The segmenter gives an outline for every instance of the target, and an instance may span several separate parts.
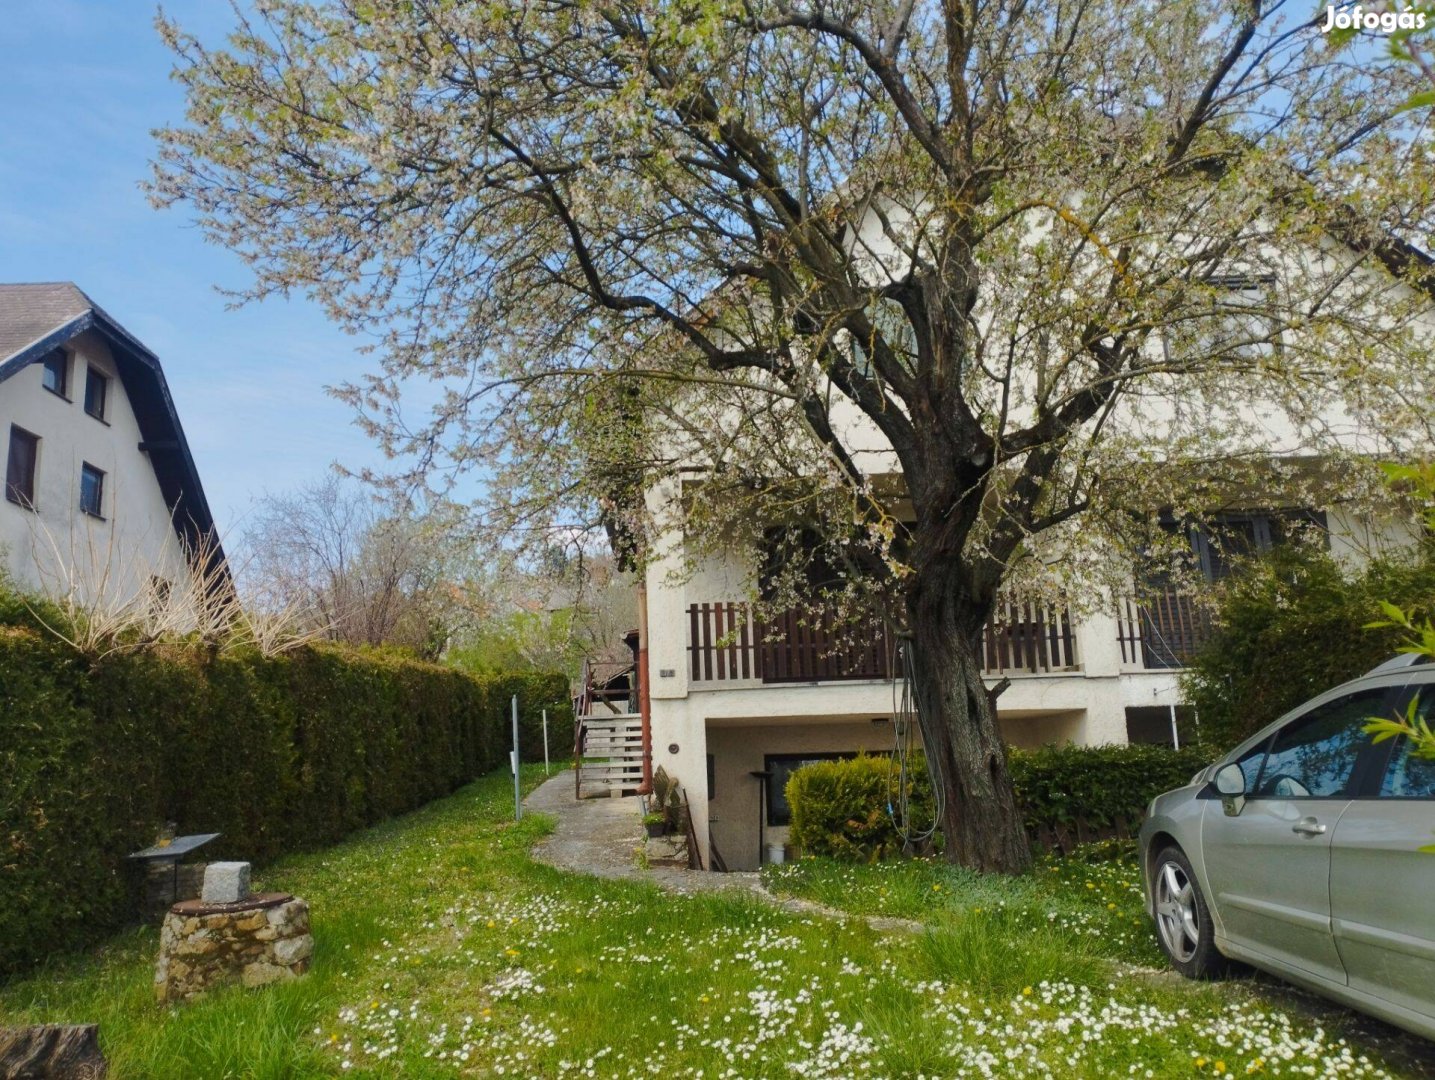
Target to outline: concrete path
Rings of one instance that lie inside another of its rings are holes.
[[[607,878],[646,881],[671,892],[683,894],[729,890],[749,893],[785,911],[843,920],[858,917],[803,899],[777,897],[764,888],[756,872],[714,873],[667,867],[642,867],[637,853],[645,846],[638,797],[575,799],[571,772],[565,772],[546,781],[525,799],[525,808],[553,816],[557,823],[553,834],[533,849],[535,859],[557,868]],[[921,933],[923,925],[912,920],[873,916],[862,919],[876,930]]]
[[[757,873],[707,873],[667,867],[641,868],[638,852],[644,848],[644,835],[638,797],[575,799],[572,772],[566,771],[546,781],[525,799],[525,808],[555,817],[557,824],[553,834],[534,848],[534,858],[558,868],[608,878],[648,881],[671,892],[688,893],[724,890],[761,891]]]

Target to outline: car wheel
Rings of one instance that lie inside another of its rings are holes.
[[[1189,979],[1212,978],[1225,970],[1226,962],[1214,945],[1214,932],[1210,912],[1187,857],[1178,847],[1167,847],[1158,854],[1152,869],[1152,892],[1158,942],[1176,970]]]

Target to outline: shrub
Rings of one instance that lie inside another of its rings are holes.
[[[1248,564],[1243,573],[1225,583],[1215,611],[1217,630],[1193,661],[1183,683],[1199,717],[1204,738],[1225,750],[1316,694],[1363,673],[1392,656],[1404,641],[1399,627],[1366,628],[1381,615],[1380,601],[1427,612],[1435,607],[1435,560],[1428,555],[1417,561],[1376,560],[1348,579],[1327,552],[1280,548],[1265,559]]]
[[[419,806],[504,763],[510,744],[510,696],[519,693],[521,746],[526,761],[542,756],[541,709],[548,708],[555,757],[567,756],[568,680],[557,674],[497,675],[483,679],[376,650],[307,645],[271,658],[172,645],[87,658],[29,626],[0,624],[0,975],[18,971],[49,954],[99,939],[130,919],[137,908],[137,872],[124,855],[149,843],[164,820],[176,821],[183,832],[222,832],[204,856],[265,862],[287,852],[329,845],[353,830]]]
[[[863,755],[848,759],[813,762],[793,772],[784,789],[791,812],[790,838],[807,853],[854,861],[873,861],[899,854],[904,846],[889,809],[897,793],[897,782],[888,758]],[[919,832],[932,821],[932,793],[923,763],[917,761],[914,779],[909,782],[909,797],[915,826]]]
[[[1047,747],[1034,751],[1011,750],[1009,756],[1011,772],[1028,833],[1037,838],[1047,829],[1055,829],[1080,822],[1098,832],[1110,831],[1123,823],[1129,828],[1140,822],[1151,799],[1163,792],[1183,785],[1212,759],[1203,748],[1185,747],[1178,751],[1159,746],[1132,744],[1122,745]]]
[[[1009,760],[1025,827],[1034,842],[1079,821],[1095,834],[1118,833],[1138,825],[1150,800],[1162,792],[1182,785],[1211,760],[1206,751],[1195,747],[1174,751],[1163,747],[1139,745],[1112,745],[1095,747],[1050,747],[1035,751],[1009,750]],[[790,778],[785,791],[792,816],[791,838],[807,852],[852,861],[874,861],[901,853],[902,843],[888,809],[894,786],[887,757],[863,757],[817,762],[798,769]],[[913,819],[919,831],[933,820],[932,789],[920,758],[910,792]]]

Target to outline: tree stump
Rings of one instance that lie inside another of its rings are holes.
[[[98,1045],[98,1025],[64,1025],[48,1024],[21,1028],[0,1028],[0,1080],[103,1080],[107,1075],[107,1064]]]

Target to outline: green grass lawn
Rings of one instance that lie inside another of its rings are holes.
[[[926,863],[861,869],[807,861],[769,874],[774,887],[850,910],[916,917],[931,924],[927,934],[879,934],[860,921],[787,914],[744,895],[671,896],[645,885],[572,876],[533,862],[527,851],[551,826],[537,815],[512,824],[511,779],[497,773],[433,805],[324,852],[293,858],[267,869],[258,884],[309,899],[317,945],[312,972],[302,980],[257,991],[229,990],[178,1008],[155,1005],[151,982],[157,935],[136,929],[93,955],[56,962],[42,973],[0,989],[0,1018],[7,1022],[98,1022],[114,1078],[288,1077],[342,1074],[390,1076],[1022,1077],[1387,1075],[1380,1061],[1242,986],[1194,985],[1130,969],[1156,961],[1126,864],[1057,863],[1029,879],[995,882]]]

